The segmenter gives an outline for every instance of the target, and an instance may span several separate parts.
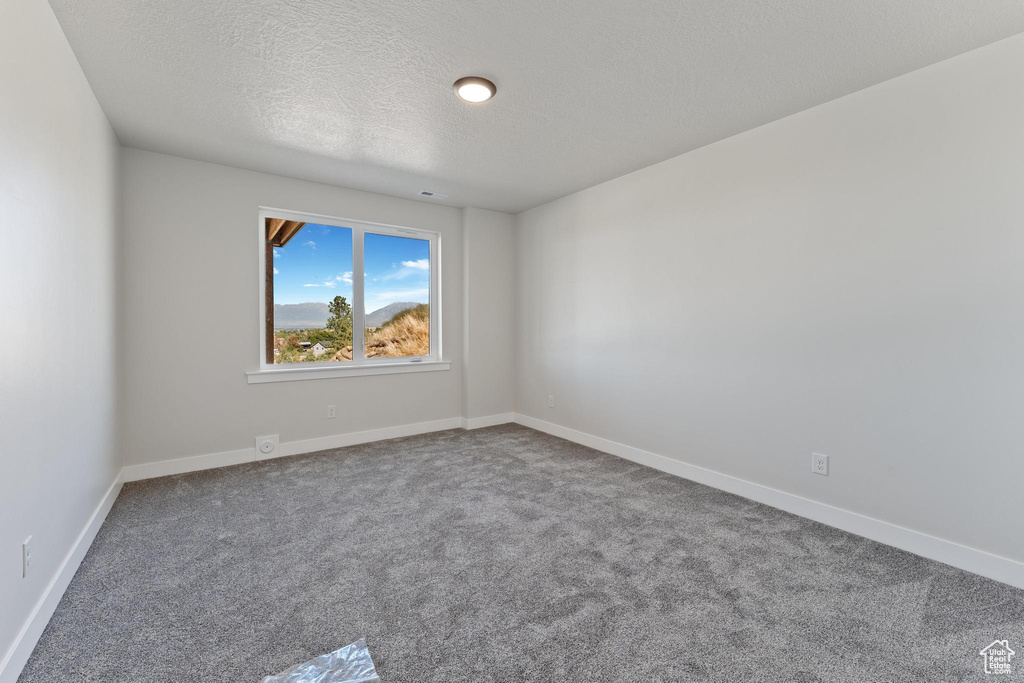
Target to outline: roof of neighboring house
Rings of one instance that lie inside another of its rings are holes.
[[[326,344],[321,341],[319,341],[312,345],[314,345],[314,346],[318,345],[324,348],[330,348],[330,346]]]

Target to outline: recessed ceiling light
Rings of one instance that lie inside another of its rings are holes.
[[[459,79],[454,83],[453,87],[457,95],[462,99],[468,102],[474,103],[478,103],[486,101],[493,97],[496,92],[496,87],[492,81],[479,77],[464,77]]]

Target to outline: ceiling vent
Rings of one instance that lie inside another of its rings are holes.
[[[448,195],[429,191],[421,191],[419,194],[422,196],[434,199],[444,199],[448,198]]]

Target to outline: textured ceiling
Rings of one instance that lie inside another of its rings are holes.
[[[424,189],[451,195],[441,203],[517,212],[1024,30],[1024,2],[1014,0],[530,0],[471,2],[466,0],[50,0],[54,10],[120,140],[125,145],[278,174],[409,197]],[[465,105],[452,94],[451,82],[464,75],[485,75],[498,85],[497,97],[484,105]]]

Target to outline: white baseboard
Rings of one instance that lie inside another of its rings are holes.
[[[122,487],[123,470],[116,477],[95,509],[68,552],[56,573],[52,578],[9,649],[0,663],[0,683],[15,683],[31,654],[64,593],[75,574],[118,495]]]
[[[504,413],[472,418],[462,418],[461,425],[463,429],[471,430],[515,422],[515,413]]]
[[[863,515],[650,452],[521,414],[516,414],[515,421],[522,425],[684,478],[722,490],[891,546],[1019,588],[1024,588],[1024,563],[996,555]]]
[[[297,441],[282,443],[271,457],[282,457],[344,447],[383,440],[460,428],[462,424],[462,417],[453,417],[444,419],[348,433]],[[261,460],[266,458],[259,454]]]
[[[256,461],[255,447],[236,450],[181,458],[128,466],[124,467],[124,481],[129,482],[220,467]]]
[[[280,443],[275,453],[265,456],[257,453],[255,447],[128,466],[124,469],[124,481],[128,482],[227,466],[260,460],[289,456],[383,440],[458,428],[462,427],[462,418],[454,417],[445,419],[335,435],[311,439]]]

